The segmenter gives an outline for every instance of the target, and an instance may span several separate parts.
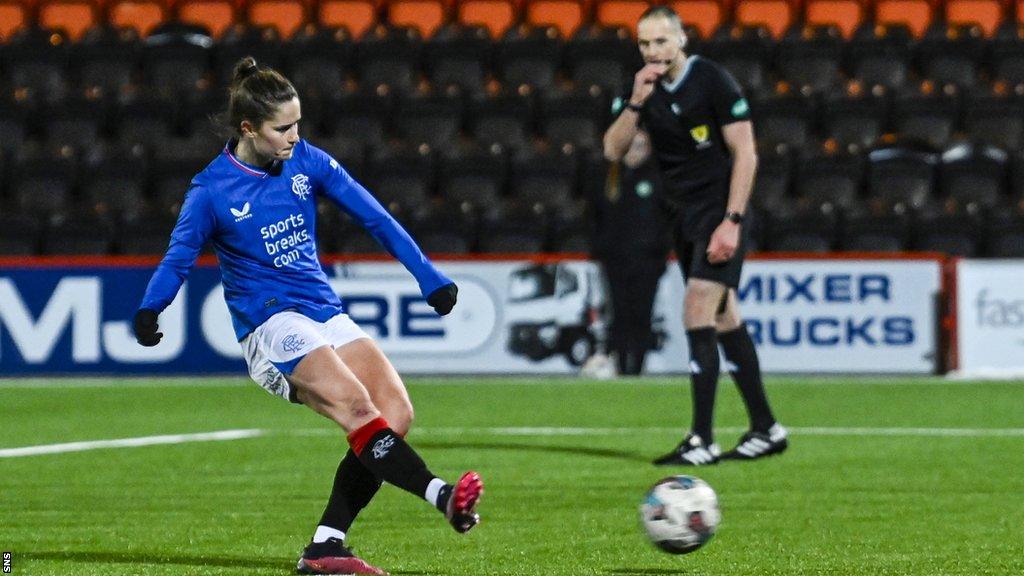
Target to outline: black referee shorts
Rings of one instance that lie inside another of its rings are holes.
[[[692,278],[698,278],[722,284],[733,289],[737,289],[740,281],[743,263],[749,242],[748,235],[749,226],[746,222],[741,227],[740,240],[736,251],[731,259],[723,263],[715,264],[710,263],[707,258],[707,249],[712,234],[724,217],[723,213],[711,215],[704,220],[701,232],[694,234],[680,228],[686,225],[679,221],[675,227],[673,240],[676,254],[685,282]]]

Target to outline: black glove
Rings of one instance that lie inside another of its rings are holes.
[[[158,329],[158,314],[154,310],[148,309],[139,309],[134,318],[134,330],[138,343],[144,346],[150,347],[155,346],[159,343],[163,335]]]
[[[437,289],[430,294],[427,299],[428,304],[433,308],[438,315],[443,316],[449,314],[456,303],[458,290],[455,283],[450,283]]]

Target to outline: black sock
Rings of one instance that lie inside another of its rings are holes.
[[[352,450],[348,450],[338,467],[330,497],[321,519],[319,525],[331,527],[344,532],[348,531],[356,516],[372,499],[383,482],[365,467]]]
[[[360,462],[378,478],[426,500],[426,490],[431,481],[437,478],[428,470],[424,461],[402,437],[390,428],[381,417],[349,435],[349,441]]]
[[[717,383],[720,367],[715,327],[704,327],[686,331],[690,352],[690,374],[693,403],[693,419],[692,430],[701,437],[704,442],[710,444],[713,438],[712,425]]]
[[[776,422],[769,405],[763,383],[756,349],[744,323],[738,328],[728,332],[720,333],[718,337],[726,359],[735,367],[732,376],[740,392],[747,409],[753,430],[765,433]]]

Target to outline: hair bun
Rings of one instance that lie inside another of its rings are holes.
[[[233,79],[235,84],[258,72],[258,66],[255,58],[248,56],[243,58],[235,65]]]

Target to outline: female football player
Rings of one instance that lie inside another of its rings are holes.
[[[345,546],[346,533],[361,509],[367,505],[384,480],[435,505],[458,532],[466,532],[480,521],[475,508],[484,487],[478,474],[468,471],[453,485],[433,475],[418,454],[404,441],[413,417],[413,408],[401,378],[375,342],[346,315],[319,262],[314,232],[317,197],[324,196],[346,211],[412,273],[428,303],[440,315],[448,314],[456,303],[457,285],[436,269],[403,228],[332,157],[300,138],[301,102],[294,87],[285,77],[247,57],[236,63],[226,118],[233,135],[219,155],[192,180],[166,253],[150,281],[133,324],[138,343],[154,347],[163,335],[158,330],[158,315],[173,300],[206,240],[211,240],[221,266],[225,299],[252,378],[268,392],[304,405],[335,422],[345,431],[350,449],[340,462],[327,506],[310,542],[297,562],[300,574],[386,574],[353,555]]]

